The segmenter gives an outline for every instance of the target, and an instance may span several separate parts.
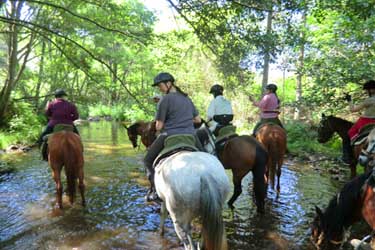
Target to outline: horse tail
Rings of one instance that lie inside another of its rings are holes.
[[[202,225],[203,245],[203,249],[210,250],[227,250],[227,242],[226,242],[224,225],[222,215],[222,206],[224,198],[220,192],[216,182],[212,177],[201,177],[201,211]]]
[[[77,145],[75,145],[74,136],[76,135],[66,132],[65,143],[63,151],[65,173],[67,178],[67,189],[69,197],[70,202],[73,203],[76,191],[76,180],[78,176],[76,164],[77,164]],[[73,136],[69,136],[69,135],[73,135]]]

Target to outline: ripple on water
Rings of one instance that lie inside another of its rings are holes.
[[[0,184],[0,248],[5,250],[58,249],[100,250],[105,249],[125,249],[130,250],[153,249],[180,249],[170,218],[166,223],[166,232],[164,237],[160,237],[157,230],[160,222],[159,205],[145,204],[144,197],[148,184],[142,164],[143,150],[134,150],[125,135],[125,130],[109,122],[99,122],[80,128],[85,150],[85,173],[87,208],[80,207],[80,197],[77,196],[77,203],[72,207],[64,200],[64,209],[61,214],[56,216],[53,209],[55,188],[48,165],[40,160],[36,149],[27,154],[17,155],[14,160],[8,158],[17,170],[2,178]],[[309,224],[314,215],[314,205],[326,206],[330,198],[343,184],[316,172],[310,167],[293,164],[283,166],[281,180],[281,195],[276,199],[276,193],[269,189],[266,205],[266,214],[258,215],[252,199],[252,178],[250,173],[242,182],[243,193],[234,204],[236,208],[233,212],[226,206],[223,212],[229,245],[229,249],[242,250],[256,249],[283,250],[310,250],[312,246],[309,242]],[[198,238],[197,229],[194,227],[194,236]],[[231,172],[227,171],[230,180]]]

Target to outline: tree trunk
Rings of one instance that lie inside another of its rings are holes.
[[[268,83],[269,68],[270,58],[270,46],[267,40],[266,44],[264,56],[263,74],[262,83],[262,89],[263,91]],[[267,28],[266,35],[267,39],[269,39],[271,35],[272,29],[272,17],[273,13],[271,9],[269,12],[268,10],[267,21]]]
[[[297,73],[296,94],[296,106],[294,114],[294,118],[295,120],[299,120],[301,116],[301,106],[300,108],[302,97],[302,81],[303,75],[304,59],[304,55],[305,47],[304,49],[305,41],[305,35],[306,19],[306,15],[304,11],[303,13],[302,19],[303,21],[303,25],[301,30],[300,47],[300,51],[298,60]]]
[[[34,106],[36,110],[39,110],[39,101],[40,91],[42,84],[44,80],[44,60],[45,56],[46,44],[44,40],[42,40],[41,56],[39,66],[38,79],[36,87],[35,97]]]

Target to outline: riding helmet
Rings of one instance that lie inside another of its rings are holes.
[[[268,84],[265,88],[267,90],[271,90],[269,91],[276,92],[277,90],[277,86],[276,85],[271,83],[272,84]]]
[[[154,84],[153,82],[152,86],[156,86],[160,83],[165,82],[171,81],[170,82],[174,83],[175,79],[174,78],[170,73],[166,72],[161,72],[163,73],[159,73],[154,79]]]
[[[54,94],[56,98],[60,97],[67,96],[66,92],[62,89],[57,89]]]
[[[217,84],[216,84],[212,86],[209,92],[211,94],[222,94],[224,89],[221,85]]]
[[[373,80],[368,80],[363,86],[363,88],[364,90],[375,89],[375,81]]]

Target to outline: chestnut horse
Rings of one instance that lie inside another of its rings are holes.
[[[331,139],[334,133],[338,133],[342,140],[343,144],[350,144],[350,139],[348,134],[348,130],[353,126],[353,123],[343,119],[332,116],[326,116],[322,113],[322,118],[319,124],[318,131],[318,142],[324,143]],[[358,158],[362,150],[366,143],[366,141],[362,142],[364,143],[358,145],[352,146],[352,154],[353,152],[352,160],[349,166],[351,171],[351,178],[354,178],[356,175],[356,167],[358,162]]]
[[[67,182],[67,188],[69,197],[69,201],[72,205],[75,197],[77,177],[79,182],[78,186],[80,191],[83,206],[85,206],[85,200],[84,191],[85,187],[84,182],[84,169],[83,146],[80,137],[76,133],[68,131],[62,131],[51,134],[48,140],[48,161],[51,168],[53,177],[56,184],[56,207],[62,209],[62,196],[63,188],[61,180],[61,171],[64,166]]]
[[[251,136],[243,135],[231,138],[226,141],[222,149],[216,149],[216,147],[212,135],[207,126],[204,122],[197,132],[197,134],[202,144],[208,153],[217,155],[225,169],[231,169],[233,177],[234,192],[227,205],[232,209],[234,209],[233,204],[242,192],[242,180],[251,170],[253,175],[253,187],[257,211],[263,213],[267,188],[265,175],[268,156],[266,151],[262,145],[257,140]]]
[[[373,230],[375,230],[375,195],[374,191],[375,185],[375,172],[370,171],[355,178],[346,184],[336,196],[332,198],[324,212],[320,208],[316,206],[316,215],[313,221],[311,229],[312,234],[311,239],[316,248],[320,250],[331,249],[337,249],[345,243],[347,234],[346,233],[350,226],[361,219],[364,219]]]
[[[267,184],[270,179],[272,189],[274,189],[276,170],[277,172],[277,193],[280,193],[280,181],[281,171],[287,146],[287,138],[285,130],[277,124],[268,123],[263,125],[257,130],[256,134],[256,138],[259,142],[263,144],[266,149],[268,153],[268,160],[266,173],[267,179]]]
[[[155,122],[156,121],[148,122],[138,121],[138,122],[131,124],[128,128],[125,124],[124,126],[127,130],[129,140],[131,141],[134,148],[138,147],[138,136],[141,136],[141,140],[143,144],[146,148],[148,148],[156,138],[155,133],[156,133]]]

